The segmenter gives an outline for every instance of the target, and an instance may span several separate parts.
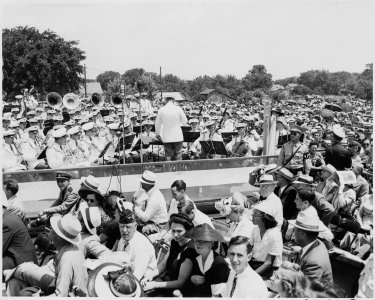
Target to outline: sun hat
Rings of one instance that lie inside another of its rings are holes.
[[[78,191],[79,196],[84,199],[86,199],[87,195],[92,193],[96,195],[98,198],[99,202],[104,203],[105,199],[98,189],[100,184],[98,180],[97,180],[94,176],[90,175],[86,177],[81,177],[81,186],[79,190]]]
[[[96,229],[101,223],[101,215],[100,211],[98,207],[88,207],[88,204],[85,202],[81,202],[79,208],[82,215],[83,220],[86,227],[89,232],[94,235],[96,234]]]
[[[264,184],[262,185],[269,184],[276,184],[277,182],[277,180],[276,182],[271,174],[266,174],[262,175],[259,179],[259,183],[260,185]]]
[[[296,220],[288,220],[289,223],[293,226],[302,230],[312,232],[321,232],[325,230],[322,226],[322,224],[316,212],[314,214],[314,210],[306,209],[308,210],[301,211],[298,213],[297,218]]]
[[[223,236],[220,232],[215,229],[214,229],[209,225],[206,223],[204,223],[199,225],[192,229],[192,230],[188,235],[188,237],[194,240],[197,240],[211,242],[225,242],[225,240]]]
[[[138,180],[142,183],[144,183],[150,185],[155,185],[156,179],[156,174],[148,170],[145,170],[142,175],[142,177]]]
[[[52,228],[58,236],[69,242],[78,246],[81,241],[81,237],[80,233],[82,229],[81,225],[79,221],[76,217],[71,214],[67,214],[63,216],[58,214],[54,214],[50,219],[50,223]]]
[[[254,205],[252,208],[265,213],[275,218],[275,209],[273,209],[272,204],[270,201],[261,201],[261,202]]]
[[[282,168],[277,170],[274,172],[285,178],[289,180],[293,180],[294,175],[293,174],[293,173],[289,171],[289,170],[285,168]]]
[[[144,297],[144,293],[141,285],[137,278],[127,269],[118,264],[112,262],[108,262],[100,265],[90,272],[88,279],[87,289],[89,297],[98,297],[106,299],[116,297],[136,297],[134,298]]]

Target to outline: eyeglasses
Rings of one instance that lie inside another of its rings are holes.
[[[96,200],[94,199],[86,199],[86,202],[91,203],[95,203]]]
[[[291,132],[290,135],[297,135],[299,133],[297,132]]]

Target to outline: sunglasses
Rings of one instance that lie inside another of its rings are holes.
[[[85,201],[89,203],[95,203],[96,200],[94,199],[86,199]]]

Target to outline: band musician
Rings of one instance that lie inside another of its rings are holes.
[[[238,132],[238,136],[232,138],[232,141],[227,144],[226,147],[227,151],[230,152],[232,157],[246,157],[253,156],[252,154],[251,145],[253,142],[248,135],[246,130],[247,126],[246,123],[237,123],[236,128]]]
[[[215,121],[207,121],[206,124],[206,129],[202,131],[200,137],[197,139],[195,141],[191,147],[190,150],[193,157],[203,159],[208,158],[208,156],[202,148],[199,142],[202,141],[219,141],[223,142],[223,138],[222,138],[221,134],[217,133],[215,126]]]

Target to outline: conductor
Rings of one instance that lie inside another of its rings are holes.
[[[182,132],[181,126],[187,124],[187,119],[185,113],[181,107],[176,105],[174,97],[167,97],[166,99],[167,103],[161,108],[160,108],[156,119],[155,124],[156,133],[161,136],[164,146],[165,152],[165,156],[167,161],[176,160],[182,160],[183,133]]]

